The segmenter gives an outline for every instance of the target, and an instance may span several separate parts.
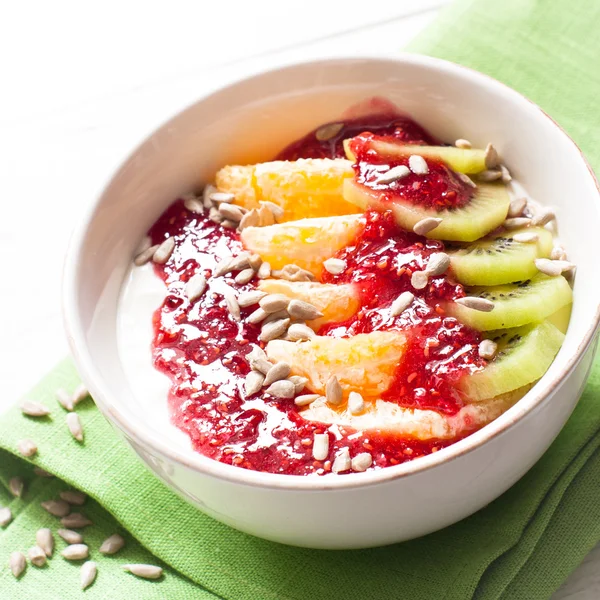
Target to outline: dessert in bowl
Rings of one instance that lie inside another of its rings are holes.
[[[539,458],[573,409],[589,367],[597,322],[597,285],[591,281],[580,299],[579,282],[592,264],[575,244],[565,195],[575,198],[591,215],[577,235],[598,220],[596,183],[575,145],[547,116],[512,90],[471,71],[433,59],[407,56],[397,61],[354,60],[311,63],[264,74],[207,97],[164,126],[135,153],[107,187],[89,222],[76,237],[67,266],[67,323],[80,369],[101,407],[142,456],[169,484],[210,514],[244,531],[279,541],[317,547],[358,547],[399,541],[447,525],[483,506],[512,484]],[[542,169],[533,158],[542,146],[554,148]],[[558,175],[559,167],[570,172],[569,184]]]

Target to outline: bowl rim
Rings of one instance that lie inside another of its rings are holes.
[[[569,357],[565,366],[550,380],[547,373],[541,379],[520,401],[499,417],[481,429],[435,453],[401,464],[367,472],[346,474],[342,477],[298,476],[249,470],[222,463],[193,450],[170,447],[164,438],[155,435],[141,423],[128,420],[118,404],[104,388],[103,378],[94,366],[79,317],[78,307],[78,259],[93,221],[99,203],[122,168],[151,138],[156,132],[166,127],[184,113],[215,94],[226,92],[265,76],[300,68],[339,65],[360,62],[375,62],[392,65],[400,63],[427,68],[470,79],[498,94],[510,97],[514,100],[527,103],[549,121],[579,154],[600,199],[600,184],[582,151],[561,126],[536,104],[512,88],[490,76],[470,68],[443,59],[405,52],[400,52],[392,57],[362,55],[294,61],[252,72],[249,76],[234,79],[225,85],[208,89],[205,93],[153,129],[119,164],[111,174],[94,201],[85,210],[71,236],[63,268],[62,307],[64,325],[69,345],[79,373],[84,380],[102,413],[131,441],[143,448],[149,448],[172,461],[201,474],[234,483],[265,488],[293,491],[318,491],[357,488],[386,483],[421,473],[458,459],[504,433],[548,399],[572,372],[590,345],[600,324],[600,302],[594,317],[577,346],[577,351]]]

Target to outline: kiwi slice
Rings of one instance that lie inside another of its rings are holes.
[[[552,234],[546,229],[538,227],[504,232],[485,238],[461,248],[449,252],[452,268],[458,281],[467,285],[497,285],[526,280],[536,275],[535,259],[548,257],[552,249],[553,241]],[[537,241],[529,242],[520,242],[515,240],[514,236],[519,234],[531,234],[537,236]]]
[[[572,291],[564,276],[550,277],[540,274],[530,279],[510,284],[494,286],[480,286],[464,288],[467,296],[483,298],[494,302],[494,308],[489,312],[473,309],[458,303],[447,303],[446,308],[447,312],[462,322],[478,330],[486,331],[516,327],[541,320],[554,313],[564,306],[572,302]]]
[[[531,383],[542,377],[552,363],[562,344],[564,336],[554,325],[546,321],[541,323],[533,324],[522,327],[491,333],[488,337],[498,344],[497,355],[482,370],[466,375],[460,380],[458,387],[471,401],[475,402],[506,393]]]
[[[381,200],[381,192],[370,189],[358,183],[353,179],[344,179],[343,191],[344,199],[365,210],[369,208],[381,211],[391,210],[398,225],[407,230],[411,230],[420,221],[429,217],[441,218],[442,222],[425,236],[429,238],[450,241],[473,242],[498,227],[506,217],[510,202],[510,198],[504,185],[496,183],[482,183],[478,184],[469,203],[461,207],[441,210],[421,206],[399,199],[392,201]]]
[[[560,331],[564,334],[566,334],[570,320],[571,313],[572,309],[572,303],[569,303],[554,313],[548,316],[546,320],[553,324]]]
[[[467,174],[477,174],[495,165],[486,165],[486,151],[481,149],[463,149],[452,146],[434,146],[403,144],[378,140],[370,140],[367,147],[380,155],[396,158],[407,157],[411,155],[419,155],[425,158],[442,161],[455,171]],[[351,149],[351,138],[344,141],[345,152],[349,160],[356,162],[356,158]]]

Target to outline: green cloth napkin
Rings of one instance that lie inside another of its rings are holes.
[[[600,539],[600,503],[596,500],[600,481],[600,403],[600,363],[595,364],[587,389],[569,422],[546,454],[519,483],[492,504],[464,521],[424,538],[386,548],[340,552],[299,549],[262,541],[219,524],[183,502],[148,472],[88,399],[77,408],[86,431],[83,445],[71,439],[64,422],[65,414],[53,398],[56,387],[74,389],[79,380],[70,361],[65,361],[27,396],[53,408],[51,417],[40,421],[25,417],[15,408],[0,420],[0,506],[10,506],[16,519],[0,532],[0,599],[62,599],[80,598],[79,567],[55,555],[44,569],[30,566],[18,582],[5,566],[11,551],[32,547],[38,527],[57,528],[57,520],[38,506],[71,485],[87,492],[90,497],[82,509],[95,523],[83,532],[98,566],[98,579],[85,593],[87,598],[184,599],[371,599],[547,599]],[[493,75],[535,100],[570,132],[595,166],[600,166],[600,112],[593,106],[600,93],[600,38],[595,30],[600,22],[600,5],[596,1],[472,0],[455,3],[410,48],[459,62]],[[57,475],[56,479],[34,476],[31,465],[13,455],[18,440],[28,437],[37,441],[39,453],[31,462]],[[147,562],[164,566],[166,575],[159,581],[140,580],[121,570],[122,563]],[[96,551],[103,538],[118,531],[127,539],[127,546],[116,556],[104,557]],[[8,480],[19,473],[29,482],[23,499],[13,499],[7,491]],[[66,545],[57,537],[57,552]]]

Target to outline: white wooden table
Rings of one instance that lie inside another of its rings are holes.
[[[0,3],[0,188],[2,212],[0,219],[0,256],[4,267],[0,283],[0,310],[4,320],[0,364],[0,411],[6,408],[68,352],[60,315],[60,285],[62,261],[68,238],[80,210],[91,202],[110,173],[136,144],[158,124],[208,90],[241,75],[294,60],[347,55],[395,53],[431,21],[447,0],[379,0],[372,15],[365,12],[364,1],[327,2],[310,0],[295,4],[265,0],[205,2],[190,0],[172,0],[168,3],[149,0],[106,0],[95,4],[73,0],[33,1]],[[600,598],[600,550],[598,546],[555,596],[555,600],[590,600]]]

